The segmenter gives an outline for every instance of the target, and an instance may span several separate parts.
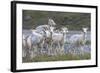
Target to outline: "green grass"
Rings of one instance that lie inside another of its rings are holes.
[[[28,58],[28,60],[24,58],[23,59],[23,63],[34,62],[42,62],[55,61],[60,61],[73,60],[84,60],[91,59],[91,55],[88,53],[83,54],[85,55],[76,55],[68,54],[64,55],[50,56],[44,55],[38,56],[30,60]]]

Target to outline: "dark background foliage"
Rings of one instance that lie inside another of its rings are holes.
[[[61,12],[47,11],[42,11],[28,10],[23,10],[23,18],[22,16],[23,20],[23,29],[28,29],[35,28],[39,25],[48,24],[48,18],[52,18],[55,22],[57,25],[56,26],[57,28],[66,27],[71,30],[81,30],[83,26],[84,27],[88,27],[90,31],[91,24],[90,26],[91,22],[90,24],[91,20],[90,21],[91,17],[91,14],[89,13],[83,13],[69,12]]]

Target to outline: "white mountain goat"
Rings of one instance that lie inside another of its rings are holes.
[[[82,46],[85,44],[86,40],[86,35],[88,28],[82,28],[83,30],[84,31],[80,34],[76,34],[71,36],[69,40],[69,41],[72,45],[72,46],[76,47],[80,47],[80,49],[80,50],[84,49],[82,48],[81,47]],[[75,48],[74,51],[75,53]]]
[[[23,32],[22,37],[22,57],[24,57],[24,58],[28,56],[28,48],[27,43],[27,39],[29,36],[30,35],[25,35]]]
[[[32,58],[37,55],[41,54],[41,51],[43,47],[45,35],[44,36],[45,31],[42,31],[40,32],[36,30],[32,30],[32,34],[27,38],[27,44],[29,51],[30,57]]]
[[[22,40],[22,57],[26,57],[26,39],[24,34],[23,33]]]
[[[48,25],[42,25],[37,27],[36,30],[45,29],[46,35],[46,37],[44,43],[44,47],[46,48],[47,52],[48,55],[52,54],[50,52],[52,51],[50,51],[52,48],[51,44],[52,40],[52,36],[50,35],[52,35],[50,27],[53,26],[57,25],[56,24],[53,19],[50,19],[49,17],[48,21]]]
[[[86,42],[86,38],[87,28],[82,28],[83,30],[84,31],[80,34],[76,34],[71,36],[70,38],[70,42],[74,44],[80,44],[80,43],[84,44]]]
[[[41,32],[43,29],[45,32],[45,38],[43,47],[46,51],[47,55],[48,53],[48,49],[52,47],[50,46],[51,44],[51,37],[50,26],[48,25],[41,25],[37,27],[36,26],[36,30],[39,30]]]
[[[65,39],[64,39],[66,36],[66,32],[68,32],[67,28],[63,28],[62,34],[61,32],[58,33],[54,31],[54,27],[50,27],[52,34],[52,43],[51,41],[52,45],[51,43],[52,48],[51,52],[52,51],[51,53],[54,53],[56,56],[57,53],[62,54],[64,54],[64,43]]]
[[[51,26],[55,26],[56,24],[53,19],[49,18],[48,21],[48,25]]]
[[[35,30],[39,30],[41,31],[45,30],[43,31],[50,29],[50,26],[45,24],[46,25],[41,25],[35,28]]]

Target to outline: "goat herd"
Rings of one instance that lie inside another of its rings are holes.
[[[87,28],[83,28],[83,32],[80,34],[76,34],[72,35],[69,39],[69,41],[66,40],[66,36],[68,32],[68,28],[64,27],[61,28],[61,30],[55,30],[56,27],[53,27],[57,24],[51,19],[50,18],[47,25],[42,25],[38,26],[34,29],[30,30],[31,32],[31,34],[27,36],[24,34],[23,33],[22,42],[22,57],[27,57],[32,59],[33,58],[39,55],[43,55],[43,54],[51,56],[57,55],[61,55],[65,54],[65,50],[64,47],[65,43],[70,43],[73,47],[74,45],[79,47],[79,46],[83,45],[86,41],[86,36]],[[72,53],[74,52],[69,52]]]

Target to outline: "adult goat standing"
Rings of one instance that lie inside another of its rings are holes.
[[[41,54],[41,53],[43,46],[45,37],[45,33],[44,35],[45,31],[42,31],[40,32],[36,30],[32,30],[32,34],[27,38],[27,44],[29,51],[29,56],[32,58],[37,55]]]
[[[69,41],[72,45],[72,46],[76,47],[80,47],[80,49],[83,50],[83,48],[81,48],[81,46],[83,46],[85,44],[86,40],[86,35],[88,28],[82,28],[83,32],[81,34],[77,34],[73,35],[70,37]],[[74,49],[74,53],[75,51],[76,49]],[[78,51],[79,50],[77,50],[77,51]],[[79,52],[80,54],[80,51]]]
[[[51,43],[52,48],[52,52],[54,52],[55,56],[58,52],[60,54],[64,54],[64,45],[66,38],[66,32],[68,32],[67,28],[62,28],[62,32],[63,33],[59,32],[58,33],[54,31],[54,27],[50,27],[52,34],[52,43],[51,41],[52,45]],[[53,48],[53,46],[54,46],[54,47]]]
[[[48,53],[48,52],[51,47],[51,34],[50,29],[50,25],[41,25],[37,27],[36,26],[36,30],[40,30],[40,31],[44,30],[45,31],[45,35],[44,46],[43,46],[46,52],[47,55]]]

